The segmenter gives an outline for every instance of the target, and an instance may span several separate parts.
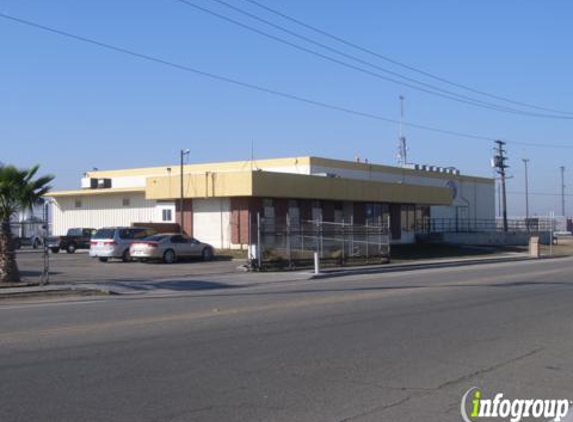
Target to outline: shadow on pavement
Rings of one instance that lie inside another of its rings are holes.
[[[231,285],[226,283],[208,281],[188,280],[175,280],[171,281],[167,280],[168,281],[152,282],[147,282],[143,281],[136,284],[132,282],[126,283],[119,281],[112,284],[114,285],[138,291],[163,290],[178,291],[191,291],[212,290],[237,288],[242,286]]]

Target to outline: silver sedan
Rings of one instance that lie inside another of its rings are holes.
[[[209,261],[213,259],[214,255],[214,250],[211,245],[204,243],[186,235],[174,233],[158,234],[133,242],[130,247],[130,255],[133,260],[161,260],[166,263],[173,263],[182,258],[188,258],[192,257],[201,258],[205,261]]]

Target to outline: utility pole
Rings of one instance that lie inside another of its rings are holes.
[[[502,197],[502,205],[503,227],[504,231],[508,232],[507,207],[506,182],[506,169],[509,167],[506,163],[507,158],[506,155],[506,151],[503,147],[507,144],[505,142],[500,140],[495,140],[496,146],[495,150],[496,154],[492,161],[492,165],[497,171],[500,176],[501,181]]]
[[[528,171],[528,164],[530,160],[526,158],[523,158],[522,160],[524,164],[525,174],[525,198],[526,220],[526,225],[528,225],[529,213],[529,192]]]
[[[180,150],[180,211],[180,233],[184,233],[184,156],[189,155],[190,151],[188,148],[184,150]]]
[[[500,179],[498,183],[497,181],[497,186],[498,212],[498,217],[500,217],[502,216],[501,195],[501,183]]]
[[[561,173],[561,200],[562,216],[566,216],[565,203],[565,168],[566,167],[562,166],[560,167]]]
[[[400,166],[404,167],[408,163],[407,156],[407,147],[406,138],[404,134],[403,124],[404,120],[404,102],[405,98],[402,94],[399,97],[401,105],[401,110],[399,130],[399,137],[398,158],[398,162]]]

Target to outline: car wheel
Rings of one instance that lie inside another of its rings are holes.
[[[99,257],[99,261],[102,262],[108,262],[108,258],[106,257]]]
[[[176,258],[175,253],[173,250],[170,249],[166,251],[163,256],[163,261],[167,264],[171,264],[175,262]]]
[[[69,245],[68,245],[66,249],[67,253],[71,254],[75,253],[76,249],[76,248],[75,244],[71,244]]]
[[[130,249],[126,249],[123,254],[122,257],[122,261],[125,262],[130,262],[131,260],[131,256],[129,250]]]
[[[203,261],[211,261],[213,258],[213,253],[211,249],[207,247],[203,249],[202,253],[202,257]]]
[[[59,253],[60,249],[61,248],[54,247],[52,249],[51,247],[51,252],[55,254],[55,253]]]

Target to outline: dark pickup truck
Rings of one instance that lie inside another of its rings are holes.
[[[46,239],[47,246],[53,253],[57,253],[61,250],[65,250],[69,253],[73,253],[78,249],[90,249],[90,240],[97,230],[90,228],[70,228],[68,231],[66,236],[51,236]]]

